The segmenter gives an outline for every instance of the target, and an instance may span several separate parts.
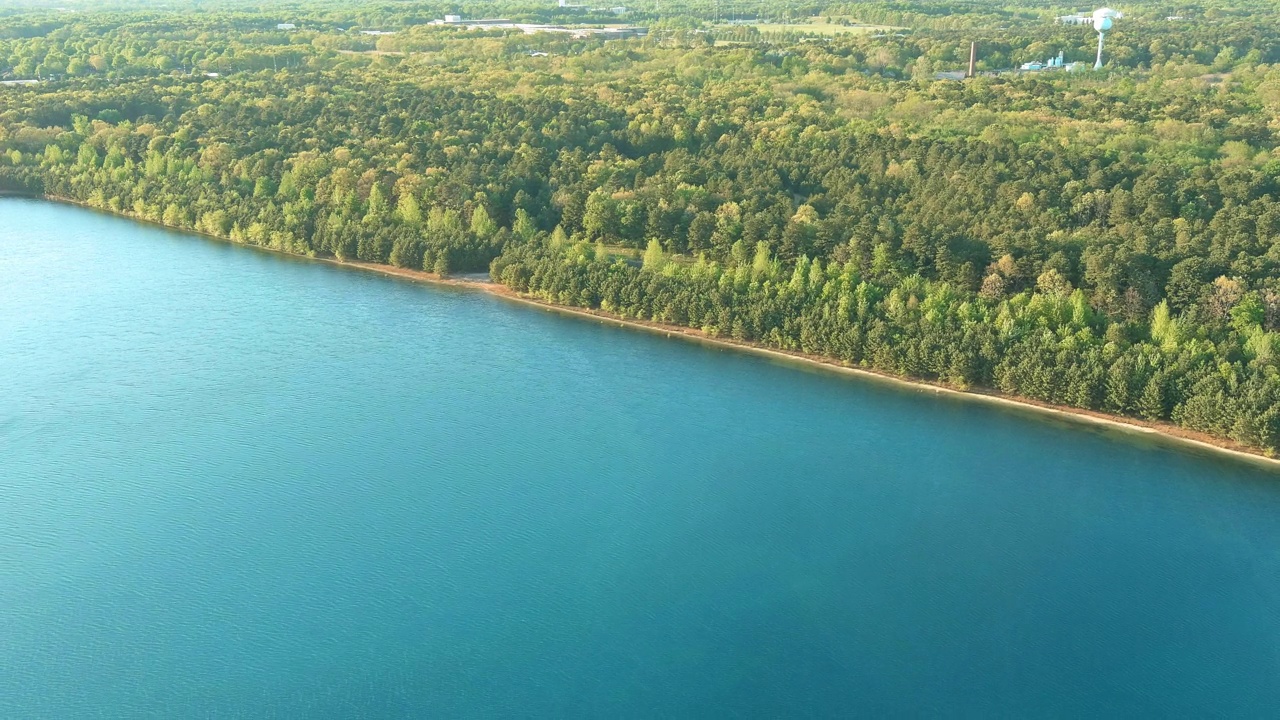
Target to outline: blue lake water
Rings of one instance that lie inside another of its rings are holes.
[[[1280,699],[1280,472],[1112,431],[846,378],[525,307],[475,292],[437,288],[237,247],[55,204],[0,198],[0,718],[193,717],[508,717],[1273,716]]]

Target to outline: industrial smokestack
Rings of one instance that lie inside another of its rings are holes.
[[[969,63],[966,77],[971,78],[976,77],[976,42],[971,42]]]

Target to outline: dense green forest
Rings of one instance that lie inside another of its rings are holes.
[[[514,290],[549,301],[676,325],[901,375],[1176,424],[1274,454],[1280,444],[1280,9],[1268,1],[1137,2],[1109,35],[1104,70],[1015,72],[1017,64],[1058,54],[1091,67],[1096,39],[1092,29],[1053,22],[1078,8],[1042,3],[916,2],[651,4],[622,14],[516,1],[495,3],[315,2],[265,9],[249,4],[203,2],[181,9],[119,4],[47,9],[36,2],[0,13],[0,80],[38,82],[0,86],[0,189],[45,194],[270,248],[450,273],[485,271]],[[644,25],[648,36],[628,40],[429,24],[446,13],[535,23]],[[979,44],[978,78],[940,80],[938,72],[964,70],[971,41]]]

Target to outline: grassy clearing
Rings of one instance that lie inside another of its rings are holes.
[[[605,251],[612,257],[625,257],[634,259],[638,259],[642,256],[644,251],[640,249],[632,248],[619,245],[608,244],[604,246]]]

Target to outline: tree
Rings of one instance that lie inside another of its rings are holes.
[[[1037,288],[1043,293],[1059,297],[1066,297],[1071,294],[1072,290],[1071,284],[1055,269],[1052,268],[1047,270],[1038,277],[1037,282]]]
[[[603,239],[610,240],[615,239],[619,224],[619,216],[616,203],[601,191],[595,191],[588,197],[582,223],[584,231],[589,239]]]
[[[384,223],[388,215],[388,203],[384,192],[379,183],[374,183],[370,188],[367,204],[367,211],[364,217],[364,223],[372,225],[378,225]]]
[[[1152,312],[1151,329],[1151,337],[1166,352],[1175,352],[1181,340],[1182,331],[1178,320],[1171,315],[1168,300],[1159,302]]]
[[[497,226],[490,217],[487,211],[483,205],[478,205],[472,213],[470,230],[478,238],[486,240],[492,237],[497,230]]]
[[[422,215],[420,206],[417,200],[412,193],[405,192],[401,195],[397,202],[396,209],[396,218],[403,223],[412,226],[418,226],[422,221]]]
[[[514,220],[512,224],[512,229],[513,235],[523,241],[529,241],[533,239],[537,232],[537,227],[529,213],[525,209],[521,208],[516,211]]]
[[[667,266],[668,262],[660,242],[655,239],[651,239],[648,244],[645,252],[643,256],[643,268],[647,271],[659,273]]]
[[[273,197],[276,190],[270,178],[264,177],[259,177],[255,182],[253,194],[254,198],[263,199]]]
[[[1258,292],[1249,292],[1242,295],[1230,312],[1232,327],[1243,334],[1247,334],[1256,328],[1260,328],[1265,318],[1265,309]]]

